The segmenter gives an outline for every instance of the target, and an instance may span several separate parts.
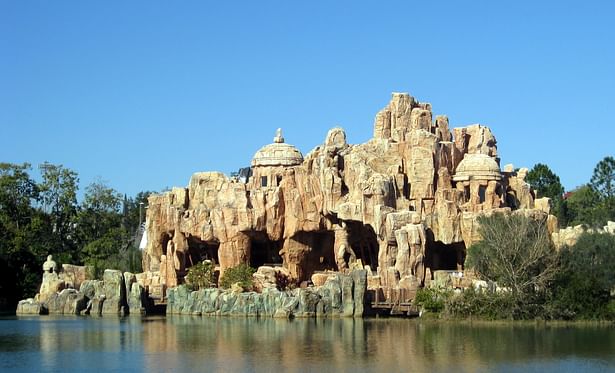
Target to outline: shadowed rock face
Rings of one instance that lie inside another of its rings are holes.
[[[495,138],[489,128],[477,124],[450,130],[447,116],[433,116],[430,104],[419,102],[407,93],[394,93],[389,104],[376,115],[373,138],[365,144],[349,145],[343,128],[329,130],[324,142],[304,157],[294,146],[285,143],[280,130],[273,143],[260,148],[252,161],[251,177],[244,182],[217,172],[200,172],[193,175],[187,188],[174,188],[165,194],[150,196],[146,222],[147,245],[143,257],[143,270],[151,274],[138,278],[147,287],[150,280],[168,288],[181,284],[188,268],[207,258],[218,264],[221,271],[241,263],[247,263],[254,267],[266,264],[282,264],[295,280],[308,280],[315,272],[343,270],[368,266],[368,286],[398,286],[400,282],[416,284],[430,280],[433,272],[441,269],[462,270],[466,250],[478,237],[476,220],[479,215],[495,211],[509,213],[513,210],[549,219],[553,228],[554,217],[548,215],[548,203],[540,203],[540,209],[534,210],[534,198],[529,186],[524,180],[527,169],[516,170],[510,165],[501,173]]]

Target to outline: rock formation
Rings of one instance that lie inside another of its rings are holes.
[[[123,274],[116,270],[104,270],[103,280],[92,280],[88,278],[90,272],[86,266],[79,266],[63,264],[62,271],[58,273],[56,264],[50,254],[43,266],[43,276],[41,286],[35,297],[23,300],[18,303],[16,314],[22,315],[62,314],[67,315],[89,314],[101,316],[112,315],[125,315],[129,313],[133,315],[141,315],[153,307],[144,287],[137,283],[137,276],[128,272]]]
[[[367,269],[369,287],[415,287],[432,280],[435,270],[462,271],[467,248],[478,239],[477,217],[485,213],[497,211],[527,210],[527,214],[547,218],[553,231],[557,226],[555,217],[549,215],[548,200],[535,200],[529,186],[524,180],[527,169],[515,171],[512,164],[500,169],[496,139],[488,127],[476,124],[450,130],[447,116],[433,116],[431,104],[419,102],[407,93],[393,93],[391,102],[375,116],[373,138],[365,144],[348,145],[344,129],[331,128],[322,144],[303,157],[300,151],[286,143],[279,129],[272,143],[258,150],[252,160],[250,170],[241,169],[241,177],[228,177],[218,172],[200,172],[193,174],[188,186],[150,197],[146,223],[147,244],[143,257],[144,274],[137,280],[153,294],[164,296],[164,290],[182,284],[188,268],[205,259],[214,261],[222,273],[228,268],[244,262],[256,267],[264,265],[283,266],[296,281],[307,281],[323,273],[361,268]]]
[[[601,233],[615,235],[615,222],[609,220],[606,225],[599,229],[589,228],[582,225],[571,226],[552,233],[551,237],[553,242],[555,246],[558,250],[565,246],[571,247],[575,245],[578,240],[583,233]]]

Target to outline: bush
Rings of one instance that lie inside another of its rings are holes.
[[[238,283],[242,287],[244,291],[248,291],[252,289],[253,285],[253,279],[252,275],[256,272],[254,268],[250,267],[246,264],[241,264],[231,268],[226,269],[223,274],[220,280],[219,286],[222,288],[229,289],[233,284]]]
[[[210,261],[203,261],[189,268],[187,276],[186,275],[187,284],[194,290],[202,289],[211,287],[215,285],[214,274],[215,269],[214,264]]]
[[[446,301],[451,297],[452,293],[450,290],[431,288],[426,287],[418,290],[415,297],[414,304],[419,307],[426,311],[434,313],[440,313],[444,309]]]
[[[476,318],[493,320],[502,319],[512,319],[516,317],[513,313],[514,305],[513,299],[509,293],[498,293],[483,291],[477,291],[472,288],[468,288],[463,293],[450,297],[445,304],[445,316],[453,318]]]

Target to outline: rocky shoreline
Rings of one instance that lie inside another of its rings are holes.
[[[184,284],[167,290],[166,297],[166,315],[228,316],[251,317],[298,318],[319,317],[363,317],[365,313],[367,286],[367,270],[356,269],[346,273],[330,273],[322,285],[301,287],[290,290],[279,290],[274,287],[263,287],[256,291],[243,292],[237,289],[206,288],[194,291]],[[69,271],[57,273],[53,270],[44,272],[40,291],[36,296],[19,302],[16,311],[16,315],[70,315],[119,316],[134,315],[139,316],[164,313],[164,299],[159,300],[157,307],[145,288],[138,281],[137,274],[108,269],[104,271],[102,280],[86,280],[86,267],[71,266]]]
[[[367,285],[367,272],[363,270],[354,270],[348,274],[336,273],[329,276],[324,285],[281,291],[274,288],[265,288],[261,293],[253,292],[241,292],[216,288],[203,289],[196,291],[190,291],[188,287],[184,285],[169,289],[167,295],[167,315],[228,316],[259,317],[289,318],[300,317],[304,318],[315,317],[363,317],[365,313],[365,305]]]

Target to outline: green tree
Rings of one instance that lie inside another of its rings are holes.
[[[121,226],[121,221],[120,208],[122,199],[119,193],[101,181],[96,181],[86,187],[86,192],[77,219],[77,228],[80,245],[84,246],[88,243],[102,237],[110,230]]]
[[[147,191],[143,191],[138,193],[134,198],[128,198],[125,200],[126,206],[124,214],[124,224],[128,232],[133,234],[139,230],[139,223],[143,223],[145,220],[146,208],[148,204],[148,197],[155,192]]]
[[[537,192],[537,197],[548,197],[554,200],[561,199],[564,192],[564,188],[561,184],[560,179],[556,174],[552,172],[550,168],[546,165],[538,163],[527,174],[526,180]]]
[[[84,263],[92,266],[97,277],[107,268],[118,269],[124,271],[141,272],[141,253],[137,246],[136,239],[131,227],[139,225],[137,223],[130,223],[130,216],[134,215],[134,202],[131,206],[131,199],[125,198],[119,193],[101,181],[96,181],[87,187],[83,202],[77,217],[77,229],[81,251],[81,258]]]
[[[24,296],[34,296],[40,280],[40,267],[46,254],[45,249],[41,244],[45,225],[44,217],[34,206],[38,203],[40,196],[38,187],[29,175],[30,165],[26,163],[20,164],[0,163],[0,304],[0,308],[14,309],[16,302]]]
[[[575,225],[584,224],[590,226],[599,226],[604,225],[606,218],[604,210],[600,208],[600,195],[589,185],[584,185],[571,192],[569,197],[565,200],[564,207],[568,225]]]
[[[599,200],[596,213],[600,218],[600,225],[605,224],[607,220],[615,220],[615,160],[613,157],[607,156],[596,165],[590,183],[591,187],[597,192]]]
[[[498,282],[499,286],[507,288],[513,301],[514,306],[511,310],[511,315],[516,318],[532,317],[536,307],[556,272],[557,267],[556,252],[552,246],[546,226],[546,219],[536,220],[520,215],[507,215],[496,213],[490,216],[483,216],[478,219],[480,224],[479,231],[482,239],[468,249],[467,265],[475,270],[482,279]]]
[[[553,214],[559,217],[559,212],[561,208],[562,200],[564,189],[560,181],[560,178],[545,164],[537,163],[527,174],[526,180],[537,193],[537,198],[547,197],[551,199]],[[566,222],[559,222],[564,226]]]
[[[47,236],[47,243],[49,248],[49,252],[55,255],[62,262],[75,262],[78,258],[78,252],[75,240],[75,222],[78,210],[77,198],[78,182],[79,180],[76,172],[65,168],[61,165],[54,165],[49,163],[41,164],[42,182],[39,184],[42,207],[49,221],[49,232]]]
[[[607,199],[615,197],[615,160],[612,156],[607,156],[597,164],[594,169],[590,184],[599,194],[603,198]]]
[[[560,269],[556,275],[552,290],[552,296],[550,302],[553,318],[574,319],[578,318],[585,319],[615,319],[615,302],[612,293],[615,288],[615,277],[612,272],[615,267],[615,236],[604,233],[584,233],[577,241],[573,247],[567,247],[563,248],[560,255],[561,259]]]

